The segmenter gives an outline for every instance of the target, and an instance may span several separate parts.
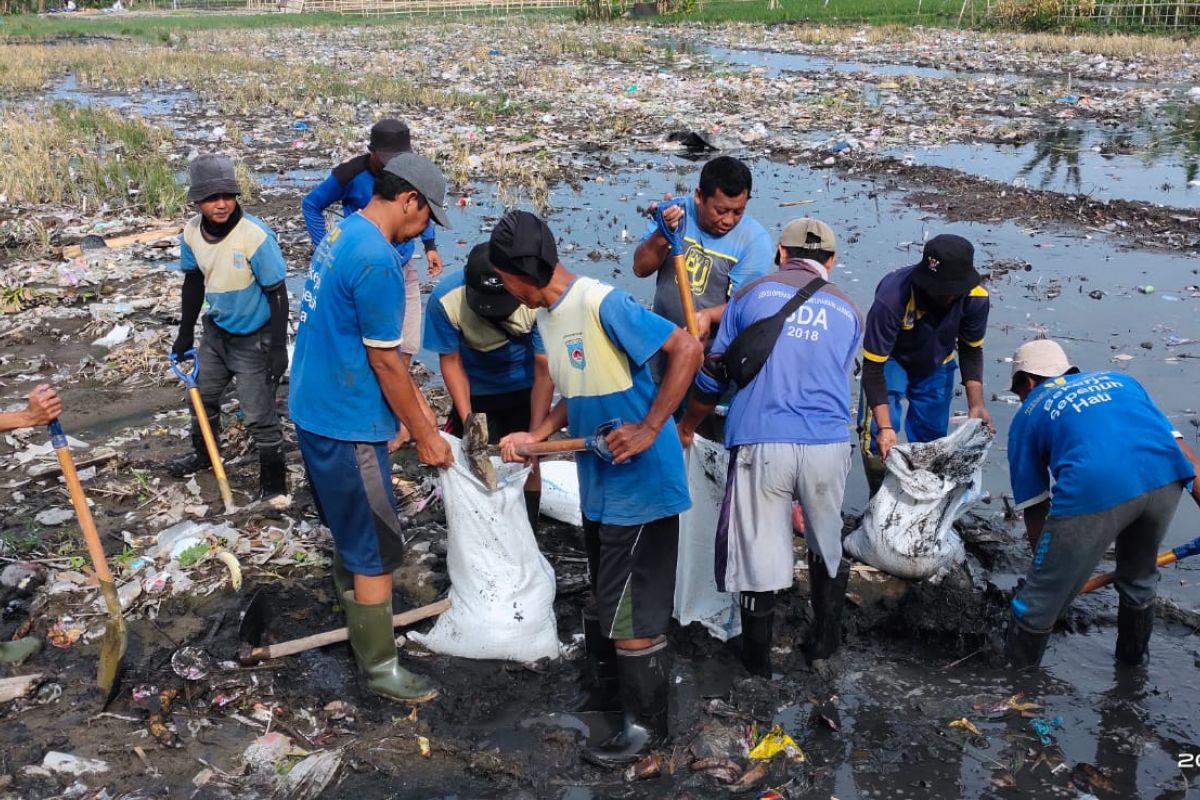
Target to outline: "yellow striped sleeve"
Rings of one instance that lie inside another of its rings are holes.
[[[881,355],[873,353],[864,349],[863,351],[863,355],[865,359],[878,363],[882,363],[889,360],[889,355]]]
[[[980,339],[975,341],[971,341],[963,339],[960,339],[960,344],[970,347],[974,347],[976,348],[981,347],[984,343],[984,339]]]
[[[969,296],[974,297],[988,297],[989,295],[988,291],[981,285],[978,285],[970,291]]]

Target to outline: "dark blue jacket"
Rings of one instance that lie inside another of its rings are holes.
[[[302,203],[302,210],[305,223],[314,250],[326,234],[324,210],[335,203],[341,202],[344,216],[348,216],[364,208],[369,202],[373,193],[375,178],[368,168],[369,155],[365,154],[349,160],[334,168],[330,175],[307,194]],[[404,266],[412,259],[415,239],[395,244]],[[424,232],[420,236],[427,250],[435,247],[435,224],[431,218]]]

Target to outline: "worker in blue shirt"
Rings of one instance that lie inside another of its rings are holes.
[[[752,675],[772,677],[771,650],[776,592],[792,587],[794,574],[792,502],[798,499],[807,523],[806,537],[813,623],[803,650],[810,664],[829,659],[840,647],[841,618],[850,566],[842,557],[842,501],[851,459],[850,376],[861,340],[864,321],[846,293],[827,282],[836,260],[836,236],[831,228],[820,220],[805,218],[790,222],[779,239],[780,270],[750,283],[731,297],[709,358],[696,377],[687,410],[679,427],[682,444],[689,446],[698,425],[733,385],[723,360],[733,342],[755,323],[775,317],[802,292],[812,295],[787,316],[759,372],[733,395],[724,432],[730,455],[725,496],[716,532],[715,573],[719,592],[738,592],[741,612],[743,664]]]
[[[872,496],[880,488],[884,473],[883,461],[897,440],[896,429],[902,418],[908,442],[929,442],[947,435],[956,370],[960,372],[967,399],[968,415],[991,426],[991,418],[983,399],[983,346],[990,307],[989,296],[973,263],[973,245],[962,237],[943,233],[927,241],[919,264],[891,271],[879,283],[867,317],[863,346],[862,398],[859,410],[859,429],[863,439],[862,455]],[[906,416],[902,405],[906,399],[908,406]]]
[[[694,337],[642,306],[627,293],[586,277],[576,276],[560,263],[552,233],[544,222],[528,212],[512,211],[500,220],[490,238],[490,259],[509,292],[526,306],[537,309],[537,325],[546,350],[550,375],[562,397],[539,426],[528,432],[511,433],[500,442],[505,461],[523,461],[515,449],[525,443],[543,441],[565,426],[573,437],[591,434],[599,424],[619,418],[624,424],[606,436],[613,462],[584,451],[576,459],[589,570],[596,613],[591,625],[585,624],[585,646],[602,683],[603,710],[623,710],[625,723],[613,738],[583,751],[583,758],[604,768],[632,764],[666,741],[668,734],[670,682],[667,633],[672,620],[680,514],[692,507],[682,452],[671,414],[679,405],[700,362],[703,348]],[[649,373],[649,360],[660,351],[667,356],[662,384],[656,385]]]
[[[1195,486],[1196,457],[1141,385],[1129,375],[1111,371],[1080,373],[1055,341],[1037,340],[1023,344],[1013,356],[1011,390],[1023,400],[1008,434],[1008,460],[1015,504],[1022,511],[1034,560],[1025,581],[1013,598],[1005,653],[1014,667],[1039,665],[1053,626],[1110,548],[1116,547],[1116,588],[1120,597],[1116,659],[1134,665],[1144,662],[1153,625],[1155,596],[1158,580],[1157,555],[1185,487],[1190,483],[1193,498],[1200,506],[1200,487]]]
[[[325,209],[340,202],[346,217],[366,207],[372,197],[374,184],[387,162],[397,154],[411,151],[411,137],[408,125],[397,119],[383,119],[372,126],[367,153],[355,157],[335,167],[329,176],[306,195],[302,203],[304,221],[314,250],[326,234]],[[412,358],[420,349],[422,324],[419,277],[412,263],[415,238],[395,244],[403,266],[406,309],[403,341],[400,347],[401,358],[406,367],[410,367]],[[430,278],[435,278],[441,273],[443,265],[436,243],[435,226],[431,221],[420,235],[425,250]]]

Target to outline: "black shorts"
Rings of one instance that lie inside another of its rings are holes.
[[[673,615],[679,531],[679,516],[675,515],[640,525],[616,525],[604,524],[584,518],[583,523],[591,583],[600,622],[608,638],[620,640],[656,637],[667,633]]]
[[[486,414],[488,423],[489,442],[496,445],[500,438],[511,433],[529,431],[531,423],[531,388],[494,395],[471,395],[470,399],[473,412]],[[460,438],[463,434],[464,421],[460,419],[456,409],[452,407],[444,431]]]

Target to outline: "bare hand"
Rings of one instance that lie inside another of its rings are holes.
[[[436,250],[428,250],[426,254],[428,274],[430,278],[436,278],[443,272],[443,262],[439,252]]]
[[[499,442],[501,458],[504,462],[517,463],[525,463],[529,461],[527,457],[520,455],[517,451],[522,446],[534,443],[535,439],[530,432],[516,432],[503,437]]]
[[[454,461],[453,454],[449,444],[442,436],[435,432],[415,442],[419,462],[431,466],[439,468],[448,468]]]
[[[696,312],[697,332],[697,337],[702,344],[706,345],[713,331],[715,322],[708,309]]]
[[[694,440],[695,431],[686,427],[682,422],[677,425],[677,430],[680,441],[683,448],[686,449],[690,448]]]
[[[47,424],[58,418],[62,411],[62,403],[57,391],[47,384],[42,384],[35,387],[28,396],[28,403],[26,412],[29,417],[31,426],[39,426]]]
[[[888,428],[879,430],[876,437],[876,443],[880,458],[886,460],[891,449],[897,442],[897,436],[893,429]]]
[[[684,210],[681,206],[675,205],[663,210],[663,219],[669,229],[674,230],[677,228],[684,215]],[[651,202],[646,209],[646,213],[651,216],[656,214],[658,206],[658,202]],[[672,198],[668,195],[664,199],[669,202]]]
[[[656,439],[657,433],[641,423],[637,424],[626,423],[606,436],[606,442],[613,455],[613,460],[615,464],[625,463],[651,447]]]
[[[402,423],[395,437],[389,441],[387,446],[389,454],[394,453],[403,447],[411,441],[411,437],[406,427]]]
[[[981,420],[984,425],[994,434],[995,430],[990,413],[984,405],[968,408],[968,418]]]

